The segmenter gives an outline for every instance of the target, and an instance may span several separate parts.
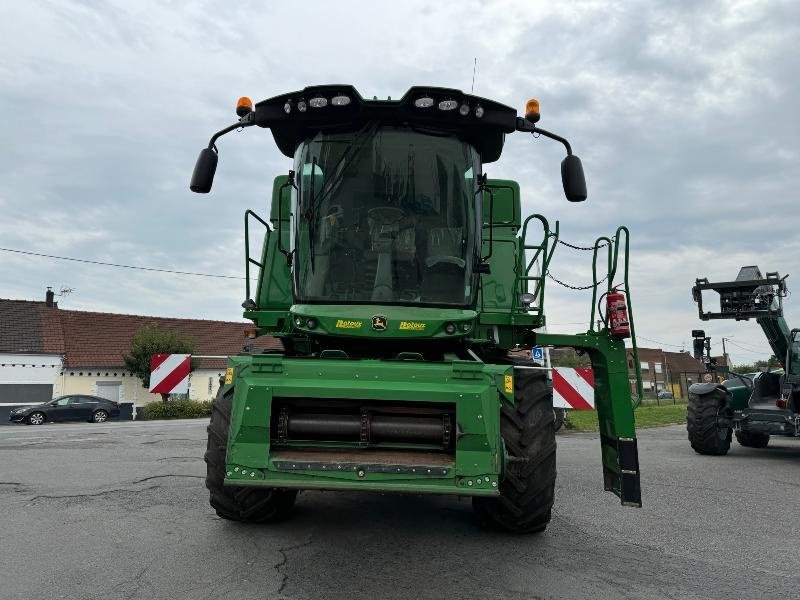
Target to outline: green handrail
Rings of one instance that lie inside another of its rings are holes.
[[[625,237],[625,255],[624,276],[623,283],[626,299],[631,336],[631,341],[635,366],[637,389],[637,397],[634,402],[634,408],[638,408],[642,401],[643,397],[643,388],[636,336],[630,288],[629,285],[629,243],[630,233],[626,226],[619,226],[614,237],[614,267],[609,276],[609,292],[611,288],[612,280],[616,273],[617,264],[617,260],[621,235],[624,231]]]
[[[265,249],[268,242],[271,231],[269,224],[252,210],[249,209],[245,211],[244,217],[245,239],[245,270],[246,292],[246,299],[250,301],[250,263],[254,264],[263,270],[263,262],[259,262],[250,257],[249,230],[249,224],[251,216],[265,226],[266,230],[263,249]],[[264,258],[262,249],[262,261]]]
[[[589,331],[595,331],[595,310],[599,310],[597,295],[597,289],[600,282],[597,277],[597,261],[599,249],[604,246],[607,248],[607,260],[608,264],[606,294],[610,293],[615,288],[614,281],[618,268],[620,243],[624,232],[624,261],[623,280],[622,284],[625,292],[630,330],[633,358],[635,365],[637,396],[633,402],[634,408],[638,408],[643,398],[643,388],[636,336],[629,282],[629,230],[624,226],[619,226],[616,231],[614,236],[610,239],[604,236],[598,238],[595,243],[593,251],[592,272],[593,277],[592,298],[592,304]],[[608,314],[603,316],[603,326],[608,329]]]
[[[633,358],[635,363],[636,387],[637,396],[633,401],[633,408],[639,407],[643,398],[643,386],[636,338],[629,279],[629,243],[630,233],[627,227],[619,226],[612,238],[604,236],[598,237],[593,245],[592,270],[592,299],[589,326],[589,332],[601,332],[601,327],[595,323],[595,317],[598,311],[603,318],[603,327],[608,330],[608,315],[602,315],[598,307],[604,296],[620,285],[622,285],[626,298]],[[555,221],[555,230],[550,232],[548,220],[540,214],[533,214],[525,220],[522,228],[521,245],[522,251],[535,250],[534,255],[525,267],[524,274],[517,273],[515,288],[516,292],[512,311],[517,309],[517,298],[524,291],[522,282],[535,281],[536,286],[532,295],[539,300],[537,311],[543,315],[544,293],[545,281],[550,262],[558,242],[559,234],[559,222]],[[607,282],[606,291],[598,301],[597,292],[602,279],[598,280],[597,261],[602,247],[606,247],[607,274],[605,278]],[[544,239],[540,245],[530,245],[526,244],[528,224],[534,219],[538,220],[542,225],[544,232]],[[624,259],[623,280],[621,284],[614,285],[619,265],[619,251],[624,233]],[[529,276],[530,271],[541,256],[542,268],[539,276]]]
[[[592,298],[590,319],[589,326],[589,331],[595,331],[595,310],[597,306],[597,288],[600,283],[597,278],[597,264],[598,250],[602,247],[601,242],[605,242],[605,247],[608,247],[607,256],[608,266],[607,273],[610,273],[612,269],[612,257],[611,250],[612,240],[604,236],[600,236],[595,242],[593,250],[592,271],[593,282],[592,291]]]
[[[541,214],[532,214],[525,219],[522,229],[521,242],[521,249],[523,256],[526,250],[536,251],[526,265],[523,274],[517,273],[514,289],[515,293],[513,298],[512,311],[516,312],[520,309],[518,304],[520,294],[526,291],[524,283],[535,280],[535,287],[533,293],[535,298],[536,310],[539,314],[543,314],[545,282],[549,264],[555,250],[559,236],[559,221],[555,222],[554,230],[551,231],[548,220]],[[538,245],[530,245],[526,243],[528,225],[534,218],[541,223],[544,235],[542,242]],[[542,261],[539,275],[532,277],[529,273],[540,257]]]

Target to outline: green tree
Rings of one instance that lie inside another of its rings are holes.
[[[561,352],[556,356],[551,355],[552,365],[558,367],[583,368],[591,367],[591,360],[588,354],[579,354],[570,348]]]
[[[752,363],[747,364],[735,365],[732,370],[737,373],[757,372],[768,367],[773,368],[778,368],[782,366],[776,357],[773,355],[767,360],[757,360]]]
[[[175,354],[192,354],[195,350],[195,343],[193,339],[178,332],[160,327],[153,324],[142,326],[134,335],[131,342],[130,354],[122,356],[127,370],[141,379],[143,387],[149,388],[150,382],[150,371],[151,355],[156,354],[170,353]],[[166,402],[169,394],[161,394],[162,400]]]

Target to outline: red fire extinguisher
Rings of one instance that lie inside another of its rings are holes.
[[[629,322],[625,295],[614,287],[607,295],[606,303],[607,307],[607,320],[610,332],[614,336],[621,339],[630,337],[630,326]]]

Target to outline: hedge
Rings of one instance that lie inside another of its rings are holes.
[[[196,418],[209,417],[211,413],[212,401],[179,400],[164,402],[152,402],[147,404],[142,407],[137,408],[137,419],[144,420],[177,419]]]

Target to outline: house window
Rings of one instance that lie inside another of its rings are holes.
[[[640,368],[643,370],[649,370],[649,363],[645,361],[641,361],[640,364]]]
[[[655,373],[659,374],[662,373],[662,364],[660,363],[654,363],[655,371]]]

